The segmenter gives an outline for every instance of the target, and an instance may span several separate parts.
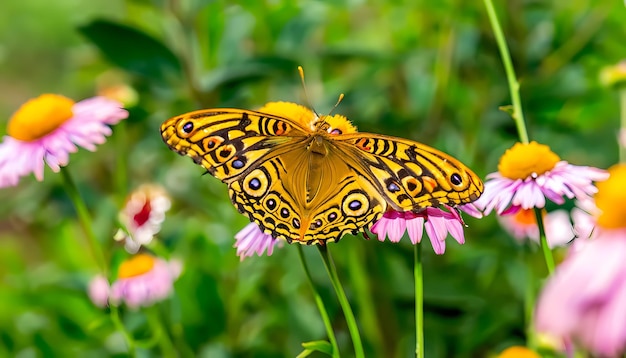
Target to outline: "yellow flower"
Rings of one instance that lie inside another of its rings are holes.
[[[266,113],[293,120],[305,127],[314,130],[314,126],[320,119],[325,121],[329,125],[328,132],[331,134],[340,134],[353,133],[357,132],[356,127],[345,117],[341,115],[325,116],[318,117],[313,111],[303,106],[294,103],[286,102],[269,102],[258,110],[260,112]]]
[[[541,358],[538,354],[531,350],[525,347],[521,346],[513,346],[506,349],[499,354],[496,358]]]
[[[608,170],[610,177],[605,181],[597,184],[598,192],[595,197],[596,205],[601,211],[597,219],[597,224],[603,228],[612,229],[622,228],[626,227],[626,189],[623,187],[626,182],[626,164],[619,164],[612,167]]]

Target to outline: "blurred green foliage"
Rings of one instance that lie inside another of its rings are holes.
[[[158,182],[169,190],[174,202],[159,238],[171,256],[183,259],[186,270],[176,284],[176,295],[155,308],[167,323],[168,333],[183,356],[220,357],[291,357],[302,351],[302,342],[327,338],[294,247],[288,245],[268,257],[252,257],[240,263],[233,248],[234,236],[247,222],[230,204],[225,186],[211,177],[201,177],[202,169],[169,151],[159,138],[158,125],[170,116],[200,108],[219,106],[254,108],[275,100],[309,103],[325,114],[342,92],[346,95],[336,112],[346,115],[363,131],[400,136],[427,143],[460,159],[482,176],[495,170],[500,155],[517,140],[511,117],[497,108],[510,103],[507,81],[482,2],[442,1],[184,0],[49,1],[26,0],[0,2],[0,118],[8,119],[21,103],[44,92],[56,92],[78,99],[94,96],[98,81],[114,72],[134,87],[140,97],[128,120],[112,129],[115,134],[94,153],[82,150],[72,155],[69,167],[92,213],[99,238],[110,254],[123,249],[112,240],[116,216],[128,191],[145,182]],[[123,339],[114,329],[105,310],[98,309],[86,298],[85,287],[96,271],[73,208],[63,190],[60,177],[47,169],[44,183],[26,177],[16,189],[0,189],[0,356],[124,356]],[[625,58],[625,5],[617,1],[579,0],[569,1],[499,1],[496,6],[521,84],[521,94],[531,138],[550,145],[562,158],[576,164],[606,168],[617,160],[618,101],[616,93],[599,85],[598,71]],[[493,216],[478,220],[467,217],[466,244],[461,246],[449,239],[446,255],[436,257],[424,242],[426,357],[485,357],[525,340],[524,295],[529,284],[538,288],[546,271],[535,243],[519,244],[505,234]],[[330,246],[362,330],[367,357],[410,357],[414,350],[412,248],[408,241],[394,244],[348,237]],[[345,322],[316,249],[305,246],[305,254],[329,310],[342,352],[349,356],[352,349]],[[122,310],[125,323],[139,339],[151,336],[142,311]],[[304,66],[309,97],[305,98],[295,67]],[[160,356],[159,346],[141,350],[141,356]]]

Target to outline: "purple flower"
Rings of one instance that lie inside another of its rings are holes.
[[[233,247],[236,248],[236,253],[242,262],[247,257],[252,257],[255,253],[259,256],[262,256],[266,251],[268,256],[272,255],[275,245],[282,247],[283,241],[275,239],[270,235],[263,233],[256,223],[250,223],[234,236],[236,241]]]
[[[43,180],[45,163],[55,172],[59,171],[61,167],[67,165],[69,161],[69,154],[77,151],[78,146],[94,152],[97,144],[101,144],[106,141],[105,137],[112,133],[109,126],[117,123],[128,116],[128,112],[122,108],[119,102],[102,97],[95,97],[76,103],[65,97],[53,94],[44,94],[23,104],[18,111],[14,114],[9,122],[7,130],[8,135],[0,145],[0,187],[16,186],[20,178],[33,172],[38,181]]]
[[[171,205],[170,199],[164,189],[160,186],[148,184],[144,184],[137,189],[128,197],[124,209],[120,212],[119,219],[121,223],[125,226],[125,230],[119,230],[115,236],[115,241],[124,241],[126,250],[133,254],[137,252],[142,245],[146,245],[150,243],[155,235],[160,231],[161,225],[165,218],[165,214],[169,209]]]
[[[406,231],[412,243],[417,245],[421,241],[424,229],[428,235],[431,243],[436,254],[440,255],[445,252],[445,240],[449,233],[459,244],[463,244],[465,240],[463,231],[464,223],[457,210],[448,206],[444,206],[450,211],[445,211],[438,208],[428,208],[416,213],[408,211],[406,212],[388,211],[370,228],[371,232],[377,235],[379,240],[383,242],[387,236],[390,241],[395,243],[400,241]],[[481,214],[472,204],[469,204],[458,207],[473,216],[479,217]]]
[[[510,210],[514,211],[518,209],[545,208],[546,198],[558,204],[563,204],[566,198],[584,201],[598,191],[592,182],[605,180],[608,175],[606,171],[597,168],[576,166],[563,161],[545,145],[532,142],[527,144],[517,143],[501,157],[497,172],[488,175],[484,193],[475,203],[487,216],[493,209],[500,215]]]

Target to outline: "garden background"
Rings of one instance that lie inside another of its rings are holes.
[[[160,138],[159,125],[169,117],[196,109],[216,107],[257,108],[267,102],[281,100],[313,105],[318,112],[327,114],[342,92],[346,96],[335,112],[347,116],[362,131],[399,136],[429,144],[460,159],[482,177],[496,170],[500,155],[518,140],[514,121],[498,107],[510,104],[509,88],[483,2],[443,1],[344,1],[72,0],[0,2],[0,120],[4,124],[24,101],[44,93],[58,93],[80,101],[113,84],[125,83],[136,91],[137,100],[129,105],[130,118],[113,127],[113,134],[94,154],[82,149],[71,156],[69,167],[93,217],[95,232],[113,263],[125,257],[121,245],[113,241],[118,213],[130,191],[147,182],[165,186],[173,203],[157,237],[160,253],[182,260],[184,269],[172,297],[154,307],[180,356],[223,357],[278,357],[298,355],[302,342],[327,338],[295,247],[288,245],[268,256],[248,258],[241,262],[235,253],[233,236],[249,222],[230,203],[225,186],[188,160],[171,152]],[[123,341],[111,322],[107,310],[94,306],[86,294],[87,283],[98,272],[59,176],[47,168],[44,182],[25,177],[16,188],[0,188],[0,356],[36,357],[125,355]],[[622,1],[513,1],[495,3],[521,86],[521,97],[531,138],[547,145],[569,163],[606,168],[618,160],[619,95],[600,81],[600,71],[626,58],[626,9]],[[461,246],[449,238],[445,255],[434,255],[427,240],[423,241],[426,357],[486,357],[526,340],[525,296],[531,284],[536,290],[547,273],[537,242],[520,243],[504,231],[493,214],[480,220],[466,216],[466,243]],[[413,248],[407,239],[397,244],[348,236],[329,247],[360,326],[367,357],[408,357],[414,354]],[[351,346],[345,320],[316,248],[304,247],[305,255],[330,314],[342,350],[350,356]],[[143,311],[122,309],[122,318],[138,340],[153,336]],[[140,356],[161,356],[161,345],[139,349]],[[304,66],[308,95],[306,99],[296,68]]]

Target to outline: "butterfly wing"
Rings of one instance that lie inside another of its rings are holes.
[[[298,123],[289,119],[253,111],[234,109],[210,109],[191,112],[171,118],[161,125],[161,134],[166,144],[174,151],[182,155],[191,157],[194,162],[202,166],[212,175],[224,182],[229,183],[250,171],[263,161],[266,155],[276,148],[291,143],[297,143],[305,138],[309,130]]]
[[[364,181],[362,177],[368,173],[349,165],[325,136],[314,137],[312,129],[295,120],[260,112],[232,109],[213,109],[187,113],[168,120],[160,128],[164,140],[172,150],[190,157],[212,175],[228,184],[231,200],[237,209],[259,225],[264,232],[276,237],[310,244],[337,240],[347,233],[361,230],[377,220],[387,208],[387,202],[370,181]]]
[[[335,153],[330,152],[323,156],[311,151],[307,145],[296,145],[288,144],[277,149],[280,153],[272,153],[259,166],[239,180],[231,182],[229,189],[231,199],[239,211],[258,224],[263,231],[273,236],[302,243],[311,244],[337,241],[347,233],[356,233],[376,221],[386,210],[387,202],[369,182],[362,180],[360,175],[340,157]]]
[[[451,206],[466,204],[476,200],[483,192],[483,183],[479,177],[458,160],[440,151],[420,143],[400,138],[367,133],[355,133],[336,136],[335,141],[352,165],[367,173],[367,177],[384,197],[390,206],[397,211],[419,210],[428,207],[436,207],[443,204]]]
[[[317,118],[312,112],[309,124],[302,122],[302,111],[298,120],[259,112],[234,109],[213,109],[192,112],[175,117],[165,122],[161,127],[163,139],[173,151],[190,157],[215,177],[228,184],[231,200],[237,209],[259,225],[264,232],[275,237],[311,244],[337,240],[347,233],[360,231],[372,225],[390,206],[397,211],[417,210],[443,204],[454,206],[470,202],[478,198],[483,190],[482,181],[466,167],[455,159],[439,151],[419,143],[403,139],[367,133],[331,135],[313,126]]]

